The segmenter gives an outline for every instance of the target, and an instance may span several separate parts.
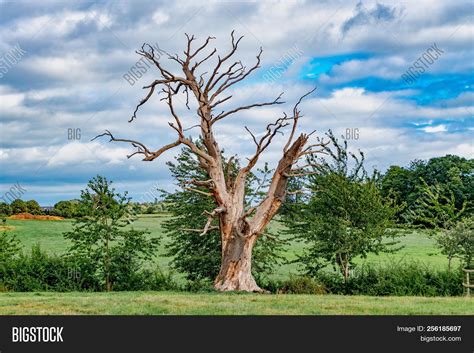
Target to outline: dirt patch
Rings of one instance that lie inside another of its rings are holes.
[[[10,216],[9,219],[18,220],[52,220],[56,221],[65,219],[62,217],[57,216],[41,215],[33,215],[29,213],[18,213],[20,214]]]
[[[0,231],[9,231],[15,229],[15,227],[13,226],[0,226]]]

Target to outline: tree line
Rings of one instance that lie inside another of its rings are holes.
[[[65,200],[60,201],[54,204],[52,208],[47,208],[41,207],[39,203],[35,200],[31,200],[25,201],[21,199],[15,199],[9,204],[4,202],[0,202],[0,216],[9,216],[24,213],[28,213],[34,215],[49,215],[58,216],[66,218],[77,218],[82,217],[85,215],[82,211],[79,199]],[[131,205],[134,209],[136,213],[147,214],[156,214],[166,212],[166,205],[156,199],[154,202],[131,202]]]

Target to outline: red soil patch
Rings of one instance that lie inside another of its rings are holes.
[[[41,215],[33,215],[29,213],[18,213],[20,214],[10,216],[9,219],[20,220],[30,219],[35,220],[62,220],[65,218],[57,216]]]

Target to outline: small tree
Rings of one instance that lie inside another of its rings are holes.
[[[331,157],[328,161],[309,158],[308,162],[314,166],[314,176],[309,178],[307,185],[310,190],[309,202],[299,204],[296,211],[285,217],[290,232],[299,240],[308,244],[307,249],[296,261],[303,265],[307,274],[314,275],[329,263],[341,271],[346,281],[349,277],[350,270],[354,265],[353,261],[357,256],[366,257],[368,253],[391,252],[396,250],[393,246],[395,241],[386,242],[386,238],[395,236],[396,232],[391,229],[393,219],[398,209],[393,203],[381,196],[377,174],[369,178],[363,167],[364,155],[357,156],[347,152],[347,143],[340,144],[330,131],[328,136],[332,142],[333,148],[325,146],[325,152]],[[354,166],[351,171],[348,164],[352,158]]]
[[[158,244],[158,238],[148,239],[145,235],[150,232],[124,228],[133,223],[134,218],[130,211],[130,198],[116,192],[111,186],[112,182],[101,176],[97,176],[90,180],[86,189],[81,192],[80,208],[85,217],[76,222],[72,231],[64,234],[65,238],[71,241],[72,245],[69,250],[71,255],[76,255],[83,260],[87,259],[98,275],[104,280],[106,290],[111,291],[115,282],[133,274],[143,260],[150,260]]]
[[[442,254],[448,258],[448,269],[451,269],[452,260],[456,257],[456,255],[459,251],[459,242],[457,237],[453,231],[445,230],[436,236],[436,243]]]
[[[472,267],[472,261],[474,253],[474,217],[470,217],[456,223],[456,225],[450,229],[442,231],[436,238],[437,245],[441,249],[441,253],[448,257],[448,268],[451,269],[451,263],[453,258],[459,258],[467,269]]]

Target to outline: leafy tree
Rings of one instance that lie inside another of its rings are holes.
[[[0,215],[7,216],[11,215],[12,213],[12,211],[10,205],[4,202],[0,202]]]
[[[38,215],[42,213],[42,210],[39,204],[36,200],[30,200],[26,202],[27,212],[34,215]]]
[[[184,273],[189,281],[212,280],[216,277],[219,271],[221,260],[221,239],[217,220],[212,221],[206,234],[201,234],[207,222],[203,216],[215,208],[214,200],[205,194],[210,190],[205,186],[194,187],[201,192],[190,191],[187,184],[188,180],[204,181],[209,179],[208,175],[199,167],[198,162],[188,150],[182,149],[181,153],[176,157],[175,161],[167,163],[173,177],[177,182],[178,189],[174,192],[163,192],[168,211],[172,213],[172,217],[164,222],[164,228],[171,241],[166,245],[167,251],[166,255],[173,257],[171,264],[177,270]],[[257,244],[253,254],[254,258],[252,270],[255,276],[261,276],[269,272],[280,259],[278,252],[285,243],[272,237],[269,232],[265,232],[262,240]],[[270,171],[266,165],[261,171],[261,179],[253,176],[247,184],[247,204],[259,202],[263,195]],[[234,171],[237,171],[237,163],[228,166]]]
[[[474,254],[474,217],[470,217],[456,223],[451,229],[445,230],[438,234],[436,238],[437,245],[441,249],[441,253],[448,257],[448,268],[451,269],[451,263],[453,258],[459,258],[465,267],[471,268],[473,264],[472,261]]]
[[[60,201],[54,205],[53,213],[58,216],[64,217],[67,218],[74,218],[78,213],[78,203],[74,201],[68,200],[62,200],[64,201]]]
[[[24,213],[28,211],[26,203],[23,200],[19,199],[15,199],[10,205],[12,212],[12,214],[15,214]]]
[[[416,205],[425,192],[422,184],[427,184],[430,188],[437,184],[438,192],[441,198],[454,198],[454,204],[457,209],[462,209],[466,204],[465,215],[470,215],[474,214],[473,200],[474,200],[474,159],[466,159],[458,156],[450,155],[433,158],[427,161],[418,160],[412,161],[408,167],[403,167],[393,166],[388,169],[382,180],[382,192],[384,196],[394,195],[399,204],[405,202],[408,206],[406,209],[409,213]],[[408,223],[415,221],[412,217],[407,217],[407,214],[401,214],[398,221]]]
[[[126,227],[134,222],[134,217],[130,212],[131,208],[130,201],[126,194],[122,195],[116,192],[111,186],[112,182],[101,176],[97,176],[90,180],[86,189],[82,191],[79,206],[85,217],[76,221],[72,231],[64,234],[65,238],[71,241],[72,245],[69,250],[70,255],[88,260],[95,271],[103,280],[107,291],[111,291],[116,283],[124,282],[134,275],[142,261],[151,259],[158,245],[158,238],[147,239],[148,231],[140,231]]]
[[[472,216],[458,223],[456,227],[452,230],[455,234],[455,236],[458,240],[459,246],[459,250],[456,256],[460,258],[466,268],[473,269],[474,245],[474,217]]]
[[[290,233],[297,239],[306,243],[307,247],[304,252],[297,260],[304,268],[307,274],[313,276],[327,264],[331,264],[343,274],[345,281],[349,278],[350,270],[354,265],[354,259],[359,256],[366,257],[369,253],[390,252],[397,250],[394,246],[397,241],[386,241],[388,237],[394,238],[398,233],[391,229],[393,225],[392,221],[398,209],[391,201],[382,197],[377,173],[369,178],[363,166],[364,156],[361,152],[359,156],[347,152],[347,141],[340,144],[330,131],[328,136],[333,146],[325,146],[325,152],[330,156],[328,160],[309,158],[308,162],[314,166],[314,176],[308,178],[307,186],[310,190],[310,197],[308,203],[301,203],[295,212],[285,218]],[[353,168],[350,167],[352,161]]]

